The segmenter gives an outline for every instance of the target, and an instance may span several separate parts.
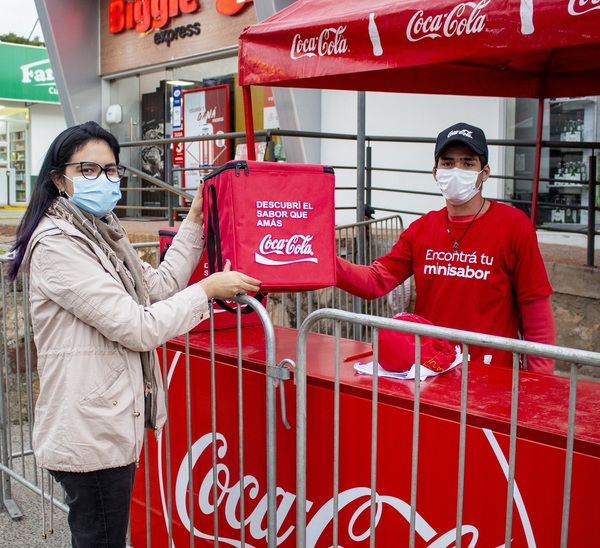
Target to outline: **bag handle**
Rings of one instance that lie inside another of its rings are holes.
[[[221,241],[219,225],[217,202],[216,189],[214,184],[207,186],[209,193],[207,228],[207,244],[209,269],[209,273],[212,274],[223,270],[221,247]],[[233,313],[237,313],[237,308],[229,305],[221,299],[214,299],[217,304],[223,309]],[[253,310],[251,307],[247,306],[241,310],[241,314],[250,314]],[[266,293],[257,293],[255,297],[260,303],[265,297]],[[219,269],[215,270],[215,261]]]
[[[223,267],[222,263],[220,235],[218,215],[216,191],[215,185],[208,185],[209,197],[208,195],[209,200],[207,226],[207,235],[208,239],[207,243],[209,262],[209,273],[212,274],[216,271],[222,271]],[[215,271],[215,259],[217,262],[218,269]]]

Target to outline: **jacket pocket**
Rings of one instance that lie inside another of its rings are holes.
[[[103,407],[107,405],[113,406],[117,406],[127,401],[131,402],[133,399],[133,390],[124,361],[107,355],[100,358],[111,362],[109,371],[97,382],[95,387],[82,397],[78,402],[81,407]]]

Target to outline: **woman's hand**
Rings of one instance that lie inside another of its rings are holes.
[[[204,184],[205,183],[201,182],[198,187],[196,194],[193,199],[191,206],[186,218],[195,223],[201,225],[203,224],[203,194]]]
[[[251,292],[258,292],[260,289],[260,281],[237,271],[231,271],[231,262],[227,259],[224,268],[222,272],[214,273],[208,277],[198,282],[204,290],[208,298],[227,299],[239,294],[245,294]]]

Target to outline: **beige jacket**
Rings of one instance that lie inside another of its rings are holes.
[[[203,251],[202,227],[190,221],[183,222],[163,263],[156,270],[144,262],[143,269],[150,299],[146,306],[138,305],[125,290],[113,265],[99,247],[66,221],[45,217],[32,236],[23,265],[30,275],[30,305],[35,344],[37,348],[40,391],[36,405],[33,446],[38,465],[51,470],[84,472],[127,465],[137,461],[141,450],[144,428],[144,396],[140,352],[154,350],[166,341],[190,330],[208,313],[207,296],[199,284],[185,287]],[[159,427],[163,426],[166,416],[163,387],[160,371],[155,371],[159,384]]]

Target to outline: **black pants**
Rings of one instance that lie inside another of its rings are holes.
[[[135,474],[135,463],[124,467],[114,468],[82,473],[72,472],[48,471],[59,482],[66,492],[66,503],[69,508],[68,521],[71,531],[73,548],[125,548],[129,521],[130,505]]]

